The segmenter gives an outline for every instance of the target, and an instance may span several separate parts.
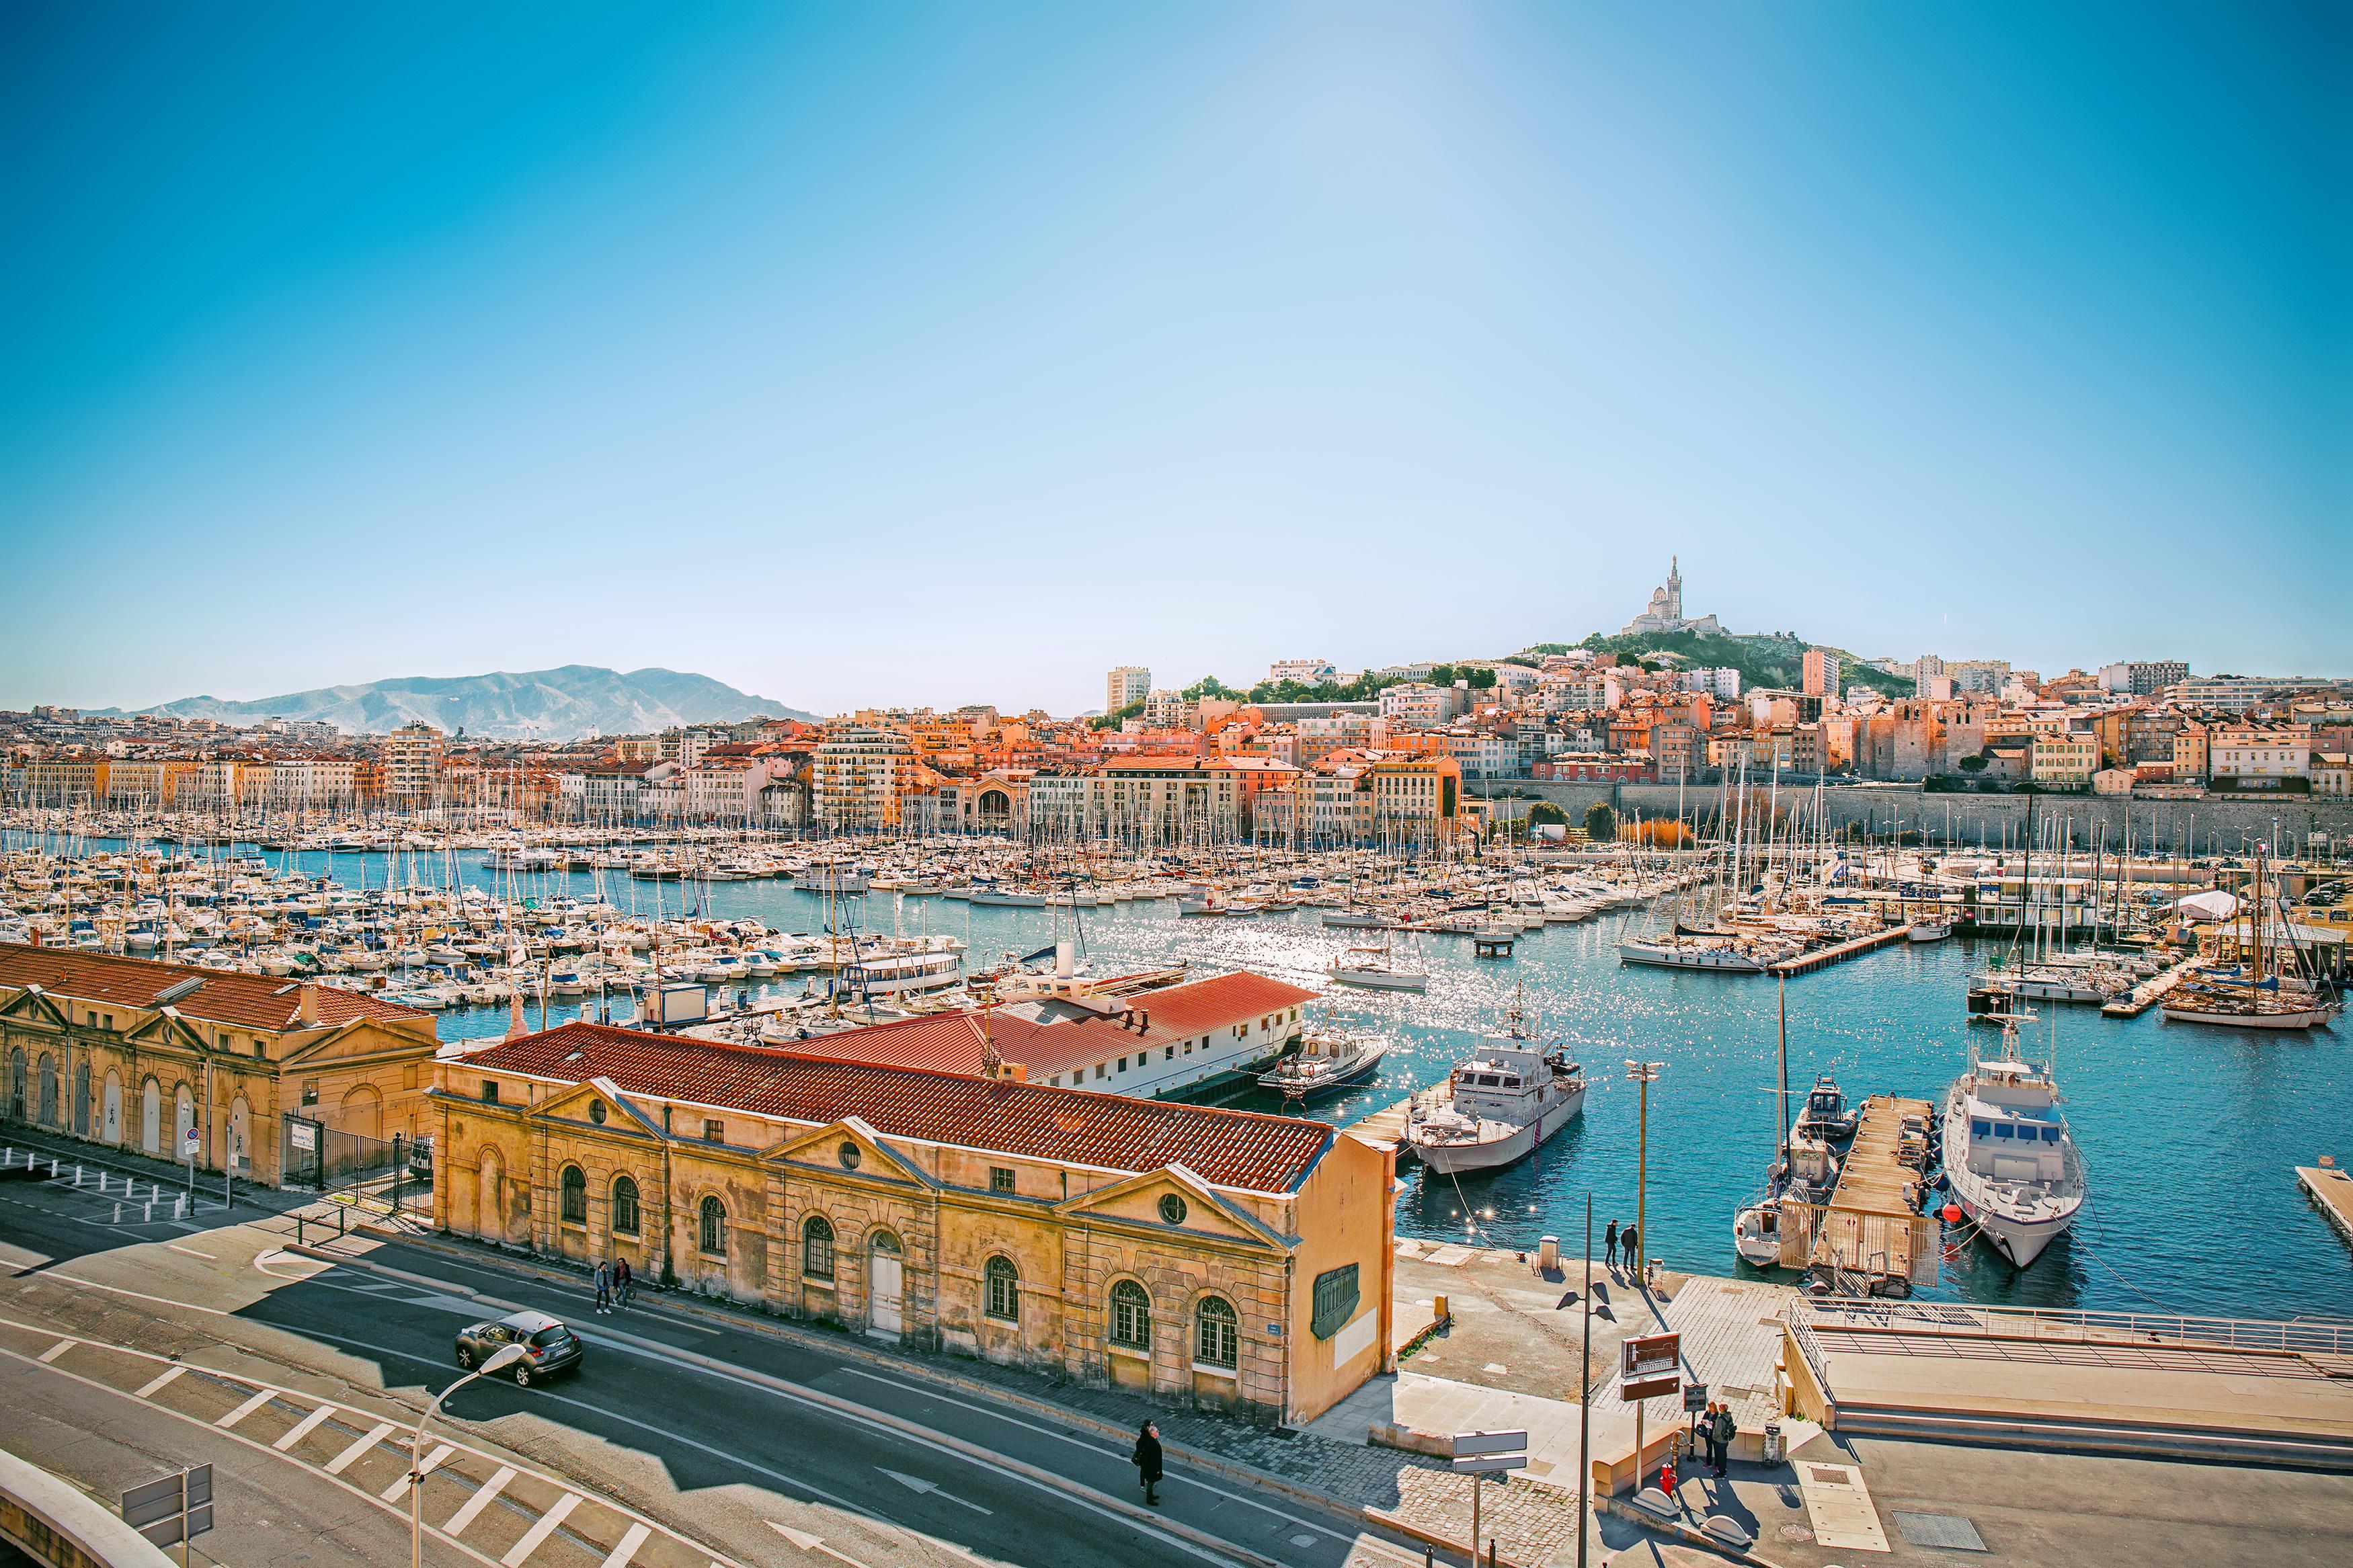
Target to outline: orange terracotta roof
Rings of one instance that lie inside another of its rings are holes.
[[[140,1008],[159,1007],[158,994],[192,979],[201,984],[168,1001],[184,1016],[269,1032],[298,1028],[301,982],[219,972],[184,965],[63,949],[0,942],[0,987],[17,988],[37,984],[48,994],[73,999]],[[318,987],[318,1012],[322,1026],[339,1026],[362,1017],[394,1023],[430,1024],[429,1013],[323,984]]]
[[[745,1111],[819,1127],[856,1115],[885,1135],[1138,1173],[1180,1163],[1211,1184],[1263,1192],[1291,1191],[1311,1172],[1335,1134],[1328,1124],[1298,1119],[1063,1089],[576,1022],[493,1047],[465,1058],[468,1070],[515,1072],[572,1083],[607,1077],[624,1092]]]
[[[1133,1051],[1166,1046],[1318,999],[1318,994],[1246,971],[1135,994],[1113,1005],[1132,1010],[1123,1023],[1121,1014],[1039,1023],[1002,1012],[992,1015],[987,1027],[1002,1058],[1026,1067],[1032,1080],[1080,1069]],[[841,1058],[935,1071],[977,1075],[985,1055],[981,1018],[976,1012],[911,1018],[823,1037],[805,1047]]]

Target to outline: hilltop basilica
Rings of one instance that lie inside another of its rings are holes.
[[[1723,629],[1714,615],[1689,620],[1683,617],[1679,563],[1671,556],[1671,569],[1665,584],[1651,594],[1647,610],[1631,620],[1619,635],[1627,636],[1646,633],[1689,632],[1706,635],[1723,635]]]

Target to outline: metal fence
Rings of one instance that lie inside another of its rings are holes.
[[[412,1157],[416,1146],[399,1136],[388,1141],[337,1130],[291,1112],[282,1117],[280,1162],[281,1185],[311,1187],[322,1191],[388,1175]],[[420,1141],[427,1150],[430,1141]]]

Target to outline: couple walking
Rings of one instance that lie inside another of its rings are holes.
[[[595,1269],[595,1310],[601,1315],[609,1315],[617,1305],[626,1309],[633,1286],[633,1275],[627,1258],[609,1264],[600,1261]]]

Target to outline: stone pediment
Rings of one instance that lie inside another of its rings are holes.
[[[940,1184],[927,1173],[892,1150],[863,1118],[853,1116],[786,1138],[762,1152],[763,1163],[797,1164],[821,1168],[846,1177],[906,1183],[936,1189]]]
[[[1239,1205],[1227,1198],[1182,1164],[1171,1164],[1071,1198],[1056,1205],[1058,1212],[1068,1216],[1112,1220],[1140,1228],[1174,1233],[1197,1239],[1207,1237],[1259,1248],[1287,1251],[1292,1242]]]
[[[575,1085],[540,1101],[529,1111],[532,1121],[556,1121],[585,1124],[624,1137],[660,1141],[664,1136],[658,1126],[623,1095],[609,1079],[598,1079]]]
[[[357,1060],[395,1053],[414,1053],[423,1041],[389,1030],[375,1020],[362,1017],[336,1026],[322,1026],[320,1033],[287,1049],[279,1059],[284,1064],[315,1067],[341,1060]]]

